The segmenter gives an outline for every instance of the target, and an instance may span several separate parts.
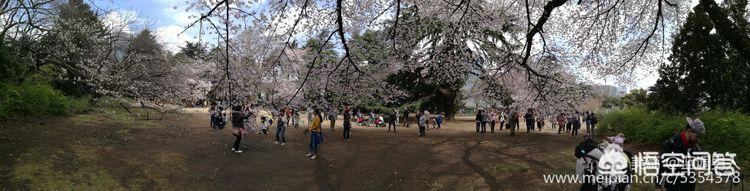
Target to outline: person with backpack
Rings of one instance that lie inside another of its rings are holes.
[[[659,157],[666,153],[678,153],[687,156],[696,156],[693,153],[702,151],[698,145],[698,137],[706,135],[706,128],[700,119],[694,118],[686,117],[687,124],[685,129],[679,133],[668,139],[664,142]],[[668,161],[661,160],[660,164],[659,175],[656,182],[656,188],[659,189],[664,188],[668,191],[692,191],[696,190],[696,186],[695,182],[683,181],[675,181],[675,179],[694,178],[695,174],[690,174],[683,176],[668,176],[664,173],[674,170],[678,173],[686,170],[683,168],[675,168],[671,169],[666,167],[663,163]]]
[[[344,109],[343,118],[343,135],[345,142],[349,142],[351,129],[351,113],[349,108],[348,105],[345,105]],[[394,134],[395,132],[395,126],[394,128]]]
[[[585,134],[583,141],[579,143],[576,147],[573,155],[577,158],[576,163],[576,175],[579,180],[583,181],[579,191],[594,191],[598,190],[598,183],[589,179],[585,179],[584,176],[591,176],[596,175],[599,160],[604,153],[599,147],[599,143],[590,136]]]
[[[317,158],[318,150],[318,146],[324,142],[324,139],[322,133],[322,129],[321,125],[323,118],[321,114],[319,109],[315,108],[314,110],[313,108],[313,113],[314,117],[309,128],[305,130],[305,134],[307,134],[307,132],[310,132],[310,139],[309,150],[308,154],[304,155],[307,157],[310,157],[311,161]]]
[[[242,112],[242,107],[240,106],[234,106],[232,109],[232,116],[231,114],[232,119],[232,123],[233,129],[232,133],[235,137],[235,140],[232,149],[235,153],[240,153],[244,152],[240,149],[240,144],[242,136],[246,133],[243,121],[249,117],[249,115],[245,113]]]

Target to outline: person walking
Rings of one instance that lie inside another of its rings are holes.
[[[388,119],[388,132],[390,132],[391,128],[392,126],[393,128],[393,132],[396,133],[396,127],[397,111],[396,109],[392,109],[394,110],[389,114]]]
[[[292,111],[287,108],[279,110],[280,114],[278,121],[277,119],[277,123],[276,140],[275,144],[279,144],[284,147],[286,141],[285,140],[285,134],[286,128],[290,122],[291,116],[291,112]]]
[[[349,142],[351,129],[351,114],[350,110],[348,106],[346,106],[344,107],[343,120],[343,135],[345,142]],[[395,132],[395,128],[394,126],[394,130]]]
[[[424,111],[420,111],[418,115],[418,116],[419,136],[424,138],[426,129],[427,123],[427,116],[426,116]]]
[[[246,132],[244,128],[244,124],[243,121],[249,117],[249,115],[242,112],[242,106],[235,106],[233,107],[232,108],[232,115],[231,113],[232,120],[231,120],[233,128],[232,133],[235,138],[235,140],[232,149],[235,153],[241,153],[243,152],[240,147],[240,145],[242,137]]]
[[[313,160],[317,158],[319,144],[323,143],[324,139],[323,140],[322,130],[321,126],[323,118],[321,114],[319,109],[315,108],[314,110],[313,108],[313,113],[314,117],[310,126],[305,132],[310,132],[310,138],[309,151],[307,155],[306,153],[306,157],[311,157],[309,158]]]
[[[581,121],[580,114],[577,110],[573,115],[572,120],[573,118],[572,129],[571,135],[573,136],[577,136],[578,132],[578,131],[581,127]]]
[[[584,123],[586,128],[586,132],[587,134],[591,134],[591,126],[590,119],[591,121],[590,111],[586,111],[584,114]]]

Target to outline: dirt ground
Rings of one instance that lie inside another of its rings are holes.
[[[509,136],[509,131],[496,129],[496,133],[476,134],[469,116],[445,123],[441,129],[429,129],[424,138],[417,138],[418,129],[413,124],[411,128],[398,127],[397,133],[387,132],[387,128],[353,126],[351,142],[343,142],[340,120],[333,132],[328,127],[328,121],[324,122],[326,142],[321,147],[319,158],[313,161],[305,157],[309,138],[301,133],[308,124],[304,121],[299,129],[289,128],[286,135],[287,146],[276,145],[274,136],[253,134],[244,137],[242,143],[245,153],[235,154],[230,150],[233,137],[229,129],[213,130],[209,127],[208,114],[202,111],[194,111],[183,114],[171,116],[162,121],[131,121],[123,119],[110,119],[92,114],[41,120],[35,119],[7,122],[0,126],[0,190],[578,190],[578,184],[545,184],[542,174],[574,174],[573,148],[582,140],[582,136],[559,135],[548,126],[542,132],[526,133],[524,129],[515,136]],[[728,185],[710,185],[701,187],[727,191]],[[653,190],[653,185],[635,185],[634,190]]]

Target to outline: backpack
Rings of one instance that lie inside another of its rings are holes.
[[[581,158],[588,153],[593,150],[598,148],[599,144],[599,143],[592,139],[587,139],[583,141],[575,148],[575,154],[576,158]]]

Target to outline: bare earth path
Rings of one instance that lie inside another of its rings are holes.
[[[302,134],[303,127],[287,129],[287,146],[273,145],[274,136],[253,134],[243,138],[244,154],[233,154],[229,148],[233,140],[229,129],[214,131],[208,127],[207,113],[195,112],[171,117],[162,122],[131,124],[85,117],[55,118],[41,123],[17,122],[0,125],[0,165],[0,190],[70,190],[321,190],[577,190],[577,184],[545,184],[542,174],[574,174],[573,149],[582,138],[556,134],[547,127],[544,132],[524,133],[509,137],[508,129],[478,136],[470,119],[449,122],[441,129],[428,129],[426,138],[417,138],[417,128],[399,128],[396,134],[386,132],[386,128],[360,127],[355,125],[352,131],[352,142],[343,142],[341,126],[334,131],[328,130],[328,122],[324,122],[326,143],[322,145],[320,158],[314,161],[304,157],[309,139]],[[638,185],[636,188],[653,188],[649,185]]]

